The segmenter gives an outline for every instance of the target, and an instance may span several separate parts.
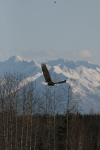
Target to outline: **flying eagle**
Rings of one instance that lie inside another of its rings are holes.
[[[66,80],[58,82],[56,82],[56,83],[51,80],[50,74],[45,64],[46,63],[41,63],[41,65],[44,77],[46,81],[46,84],[45,82],[41,82],[41,84],[46,85],[53,86],[57,84],[64,83],[66,82]]]

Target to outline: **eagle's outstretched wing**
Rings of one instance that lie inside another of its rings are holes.
[[[56,84],[65,83],[66,81],[65,79],[64,81],[56,82]]]
[[[45,64],[46,63],[41,63],[41,65],[44,77],[45,77],[46,82],[52,82],[49,71],[48,70]]]
[[[57,84],[64,83],[66,82],[66,80],[63,81],[57,82],[56,83],[55,82],[52,82],[51,77],[50,77],[50,74],[46,66],[45,63],[41,63],[42,71],[43,71],[43,75],[44,75],[44,77],[47,83],[41,82],[43,85],[49,85],[49,86],[53,86]],[[48,83],[48,84],[47,84]]]

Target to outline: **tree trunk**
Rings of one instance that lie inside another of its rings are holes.
[[[55,150],[55,90],[56,86],[54,86],[54,150]]]

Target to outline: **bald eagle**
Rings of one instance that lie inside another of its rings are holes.
[[[65,83],[66,81],[66,80],[58,82],[56,82],[56,83],[51,80],[50,74],[45,64],[46,63],[41,63],[41,66],[43,73],[46,83],[45,82],[41,82],[41,84],[51,86],[53,86],[57,84]]]

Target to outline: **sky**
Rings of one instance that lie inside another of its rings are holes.
[[[0,0],[0,61],[6,61],[10,56],[18,55],[27,60],[35,60],[40,62],[48,60],[53,59],[63,58],[67,60],[74,60],[72,61],[84,60],[92,62],[92,63],[100,65],[100,0],[56,0],[56,3],[54,3],[54,0]]]

